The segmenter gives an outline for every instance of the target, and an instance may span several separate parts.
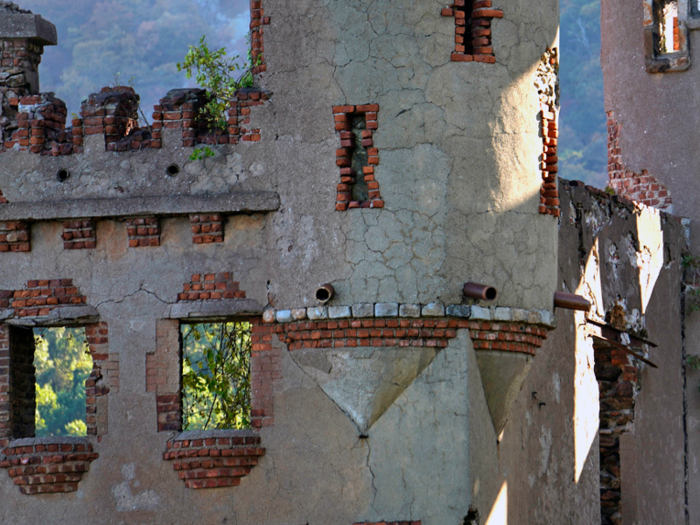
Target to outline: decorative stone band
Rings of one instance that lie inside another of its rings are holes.
[[[216,431],[212,433],[204,432],[205,436],[189,439],[186,435],[199,433],[184,433],[167,443],[167,450],[162,458],[167,461],[172,461],[173,467],[188,488],[197,489],[237,486],[246,475],[258,464],[259,458],[265,455],[265,448],[261,447],[261,438],[253,433],[244,431]],[[237,436],[230,436],[235,432]],[[205,437],[208,433],[212,437]]]
[[[85,472],[89,471],[90,463],[98,458],[98,454],[93,452],[92,445],[85,440],[74,439],[70,440],[57,438],[57,442],[52,443],[50,438],[36,440],[32,439],[18,440],[0,452],[0,467],[6,469],[21,493],[26,495],[75,492]]]
[[[324,320],[380,318],[451,318],[468,319],[474,321],[491,321],[521,323],[542,326],[551,329],[556,328],[556,317],[552,311],[544,310],[527,310],[518,308],[502,307],[483,307],[475,305],[465,305],[461,304],[447,305],[438,302],[426,304],[375,303],[360,303],[349,306],[307,307],[292,309],[266,309],[263,314],[263,323],[290,323],[307,320],[315,321]]]

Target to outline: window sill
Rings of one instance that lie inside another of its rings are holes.
[[[93,452],[91,441],[88,437],[45,437],[43,438],[25,438],[12,440],[0,455],[0,468],[5,468],[22,494],[28,495],[75,492],[85,472],[89,471],[90,463],[98,458],[98,454]]]
[[[163,455],[164,460],[173,462],[173,467],[187,488],[197,489],[231,487],[239,485],[243,477],[247,476],[265,453],[265,448],[261,447],[261,438],[257,432],[249,430],[213,430],[209,431],[182,431],[167,443],[167,450]]]

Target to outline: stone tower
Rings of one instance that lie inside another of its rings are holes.
[[[476,461],[482,439],[495,444],[537,349],[554,325],[554,294],[557,284],[557,63],[558,2],[458,1],[448,7],[434,0],[310,1],[252,0],[250,11],[256,86],[239,91],[228,112],[228,130],[208,131],[199,117],[205,94],[198,90],[172,90],[154,109],[152,126],[137,126],[138,96],[129,88],[106,88],[84,100],[80,116],[67,125],[65,104],[51,94],[40,94],[35,60],[11,61],[13,50],[28,48],[38,58],[42,45],[55,43],[55,29],[42,19],[6,3],[0,33],[3,44],[3,141],[0,165],[0,357],[10,365],[0,366],[0,440],[8,473],[0,481],[4,501],[35,521],[51,522],[56,501],[70,519],[93,523],[121,523],[127,515],[153,523],[194,522],[205,509],[217,524],[235,512],[237,523],[462,523],[480,496],[472,490],[472,477],[489,477],[488,467]],[[224,321],[243,318],[252,322],[253,431],[181,432],[180,325]],[[88,439],[33,438],[30,395],[19,388],[32,378],[25,363],[28,327],[85,325],[95,368],[88,384]],[[66,478],[23,468],[51,453],[72,469]],[[215,156],[191,161],[192,148],[208,145]],[[68,493],[54,500],[26,496],[47,492]],[[13,93],[8,79],[19,75],[26,79]]]

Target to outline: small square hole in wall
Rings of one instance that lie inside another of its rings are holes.
[[[62,436],[87,436],[86,411],[86,384],[93,367],[84,328],[51,327],[31,328],[12,327],[10,339],[11,359],[12,422],[14,438]]]
[[[181,324],[182,366],[182,430],[251,429],[251,324],[247,322],[224,322],[220,323]]]

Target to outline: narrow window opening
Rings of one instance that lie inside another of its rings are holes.
[[[28,329],[13,326],[10,334],[12,401],[13,438],[64,436],[87,436],[86,409],[86,382],[92,370],[92,363],[84,328],[69,328],[65,327]]]
[[[246,322],[181,324],[182,358],[181,378],[182,382],[182,430],[251,429],[251,324]]]
[[[680,52],[680,35],[678,15],[678,0],[660,0],[654,2],[654,17],[656,28],[654,35],[654,42],[656,54],[659,55]]]
[[[474,54],[474,38],[473,31],[479,35],[482,28],[480,24],[473,28],[472,12],[474,0],[465,0],[461,6],[459,1],[455,1],[455,11],[461,11],[465,15],[456,15],[456,44],[464,46],[463,53],[469,55]],[[490,23],[484,27],[489,28]]]
[[[364,113],[355,113],[351,115],[351,128],[354,140],[351,157],[351,167],[353,172],[354,182],[352,186],[352,200],[361,202],[369,200],[369,189],[368,184],[365,179],[364,168],[369,166],[367,149],[363,143],[367,138],[367,134],[366,117]]]

